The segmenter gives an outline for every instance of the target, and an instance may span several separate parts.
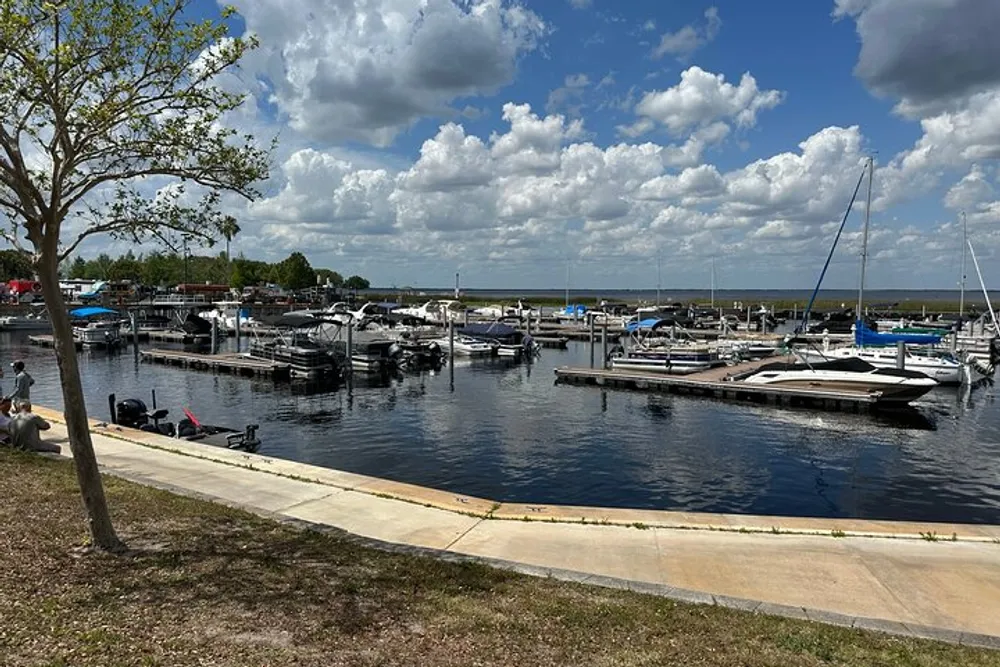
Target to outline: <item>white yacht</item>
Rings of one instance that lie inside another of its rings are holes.
[[[218,301],[213,304],[216,308],[198,313],[200,317],[210,322],[214,320],[219,321],[219,327],[226,331],[235,331],[238,317],[240,329],[245,330],[257,326],[257,321],[249,315],[249,310],[243,307],[243,303],[236,301]]]
[[[486,342],[467,336],[458,336],[456,335],[454,339],[454,355],[459,356],[478,357],[491,356],[495,354],[497,345]],[[448,353],[450,349],[450,342],[448,336],[432,341],[437,343],[444,352]]]
[[[428,301],[420,306],[398,308],[394,312],[403,315],[415,317],[431,322],[442,324],[451,321],[459,321],[465,310],[464,304],[456,300],[441,299]]]
[[[890,369],[897,369],[898,351],[893,347],[868,347],[848,346],[823,350],[805,348],[800,351],[800,356],[810,363],[821,363],[827,361],[856,358],[864,361],[877,368]],[[919,354],[907,348],[904,353],[904,369],[918,371],[934,379],[940,384],[961,384],[963,376],[962,362],[951,355],[943,352],[933,352],[926,354]]]
[[[768,385],[798,389],[854,392],[877,393],[881,402],[904,404],[919,398],[938,385],[937,381],[918,371],[889,368],[878,368],[863,360],[853,357],[813,364],[777,362],[763,366],[741,381],[748,384]]]

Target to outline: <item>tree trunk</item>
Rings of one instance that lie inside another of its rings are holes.
[[[64,414],[78,481],[87,515],[93,546],[104,551],[120,551],[125,547],[117,536],[112,524],[92,442],[71,324],[59,285],[58,268],[56,253],[43,252],[36,265],[48,314],[52,325],[54,344],[60,375],[64,404]]]

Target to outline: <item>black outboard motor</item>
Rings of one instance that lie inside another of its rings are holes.
[[[137,429],[149,424],[149,417],[146,404],[142,400],[132,398],[119,401],[115,407],[115,423],[124,426]]]

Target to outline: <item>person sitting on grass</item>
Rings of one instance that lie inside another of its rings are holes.
[[[12,403],[8,397],[0,398],[0,445],[10,445],[10,436],[9,425],[12,419],[10,412]]]
[[[40,431],[50,429],[50,424],[39,416],[32,413],[32,407],[30,401],[21,401],[19,405],[19,412],[11,421],[8,427],[10,432],[12,445],[16,448],[27,451],[57,453],[61,453],[61,448],[55,444],[43,442],[40,437]]]

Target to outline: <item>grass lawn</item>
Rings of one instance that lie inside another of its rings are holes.
[[[134,551],[126,557],[88,554],[81,548],[87,541],[72,464],[2,449],[0,457],[0,663],[8,667],[31,665],[115,666],[120,665],[416,665],[734,665],[1000,665],[1000,653],[676,602],[649,596],[517,575],[473,564],[457,564],[372,550],[345,537],[294,529],[239,511],[106,477],[105,484],[117,527]]]

